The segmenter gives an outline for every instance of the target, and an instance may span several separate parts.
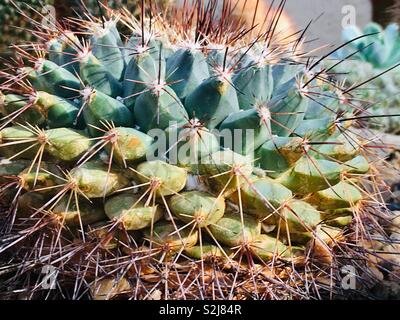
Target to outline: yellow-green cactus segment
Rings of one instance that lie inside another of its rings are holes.
[[[270,260],[274,257],[278,258],[281,257],[289,257],[290,253],[289,248],[278,239],[264,234],[260,234],[262,235],[257,236],[250,246],[250,249],[254,256],[262,260],[266,261]]]
[[[147,205],[143,203],[137,195],[131,194],[120,194],[122,195],[117,195],[109,199],[105,204],[105,212],[109,219],[119,219],[126,230],[139,230],[150,226],[159,220],[164,213],[158,205]]]
[[[278,217],[281,230],[281,236],[288,239],[290,237],[291,241],[302,243],[307,241],[312,238],[312,232],[322,220],[320,212],[307,202],[298,200],[293,200],[288,202],[280,212]]]
[[[208,156],[202,157],[199,167],[201,175],[208,175],[211,186],[219,191],[223,191],[226,196],[238,190],[241,184],[245,182],[251,175],[253,171],[252,163],[250,158],[241,155],[230,150],[224,150],[215,152]]]
[[[58,167],[54,164],[45,162],[41,162],[40,167],[36,165],[28,167],[22,171],[18,174],[19,184],[24,190],[28,191],[35,190],[38,192],[52,193],[56,193],[58,189],[52,187],[58,186],[63,184],[63,180],[61,180],[62,174]],[[39,190],[43,188],[43,191]]]
[[[341,236],[343,232],[341,229],[336,228],[324,225],[320,225],[316,230],[316,239],[323,241],[328,244],[330,244],[334,241],[340,239]]]
[[[363,198],[361,193],[358,188],[351,184],[346,182],[339,182],[338,184],[330,188],[320,191],[319,191],[312,196],[312,202],[321,210],[334,209],[345,208],[353,206],[359,201]]]
[[[221,219],[225,211],[225,199],[221,197],[216,198],[204,192],[194,191],[190,191],[189,192],[185,192],[173,196],[170,200],[170,208],[173,214],[177,216],[182,221],[188,223],[194,221],[198,227],[205,227],[211,224],[214,224]]]
[[[339,228],[343,228],[351,224],[353,220],[353,216],[351,213],[351,215],[335,217],[331,219],[326,220],[325,223],[330,226]]]
[[[346,136],[340,135],[337,137],[331,137],[325,141],[326,143],[317,148],[320,156],[322,157],[326,157],[326,159],[335,159],[342,162],[349,161],[356,157],[360,151],[361,145],[360,141],[355,137],[347,133]],[[350,137],[347,136],[350,135]]]
[[[70,227],[78,227],[82,224],[84,226],[92,224],[106,219],[103,207],[101,203],[90,202],[86,199],[79,199],[78,204],[73,200],[69,201],[69,198],[62,198],[52,210],[52,213],[58,216],[60,221],[66,225]]]
[[[240,195],[240,199],[237,191],[234,195],[232,199],[235,203],[239,203],[240,200],[246,213],[257,216],[259,218],[264,218],[268,216],[283,205],[284,203],[292,198],[292,193],[289,189],[269,178],[261,178],[246,182],[241,186]]]
[[[127,162],[132,162],[136,161],[145,157],[148,151],[153,140],[151,137],[146,134],[131,128],[118,127],[111,130],[105,134],[105,139],[111,139],[111,144],[106,144],[106,149],[109,154],[111,154],[111,148],[117,164],[123,165]],[[112,145],[114,147],[112,150]]]
[[[33,125],[42,125],[46,120],[46,113],[44,109],[38,104],[38,99],[36,95],[23,96],[15,94],[9,94],[3,95],[0,91],[0,113],[5,116],[9,116],[12,123],[16,124],[18,123],[22,124],[29,123]]]
[[[343,169],[343,171],[352,174],[364,174],[368,172],[370,168],[370,166],[368,160],[363,156],[359,155],[353,159],[346,162],[342,165]]]
[[[198,260],[207,258],[218,257],[223,257],[224,255],[220,248],[217,246],[209,244],[201,244],[203,245],[198,245],[188,248],[186,248],[184,252],[190,257],[194,259],[198,259]]]
[[[167,221],[160,221],[154,225],[153,232],[151,228],[144,229],[144,235],[148,240],[152,239],[152,245],[163,249],[167,251],[178,252],[185,249],[195,246],[198,240],[198,231],[189,227],[185,228],[181,228],[184,226],[178,224],[176,230],[172,223]]]
[[[337,242],[341,240],[343,233],[341,229],[336,228],[324,225],[321,225],[316,231],[316,235],[313,239],[308,245],[311,250],[311,254],[313,258],[317,259],[321,263],[331,264],[333,259],[333,253],[331,249]]]
[[[49,155],[57,160],[66,161],[70,161],[77,160],[77,158],[85,153],[92,145],[92,141],[82,132],[67,128],[62,128],[52,129],[45,131],[30,129],[20,126],[15,126],[11,127],[7,127],[0,131],[0,141],[5,146],[0,148],[0,154],[9,158],[13,157],[20,153],[20,157],[26,159],[33,159],[38,151],[39,151],[40,145],[45,145],[45,152]]]
[[[71,176],[73,181],[79,189],[87,198],[101,198],[110,195],[116,191],[129,185],[130,181],[120,172],[115,170],[108,171],[108,167],[101,163],[93,161],[94,162],[88,162],[81,166],[73,169],[71,172]]]
[[[338,163],[332,161],[315,159],[301,158],[294,167],[283,174],[276,180],[296,193],[305,194],[325,189],[338,183],[339,181],[340,175],[342,168]]]
[[[304,146],[303,139],[298,137],[278,137],[274,136],[260,147],[256,151],[256,156],[257,164],[263,169],[271,171],[268,174],[273,177],[277,176],[282,172],[293,166],[304,154]]]
[[[59,128],[55,129],[51,129],[46,131],[47,144],[45,149],[47,153],[53,157],[58,160],[67,161],[72,161],[77,159],[85,153],[92,145],[92,141],[85,135],[83,133],[76,130],[65,128]]]
[[[13,126],[11,127],[6,127],[0,131],[0,155],[7,158],[19,158],[29,160],[33,159],[38,151],[40,146],[37,140],[37,135],[33,132],[26,129],[21,126]]]
[[[204,157],[219,150],[220,148],[219,142],[216,136],[206,128],[202,124],[198,119],[190,119],[187,124],[181,125],[175,125],[171,126],[165,130],[166,134],[176,140],[176,143],[172,143],[169,148],[170,156],[173,155],[178,158],[176,160],[180,167],[184,167],[193,172],[197,172],[198,168],[199,160]]]
[[[321,211],[321,213],[322,217],[326,220],[332,219],[340,217],[353,216],[354,210],[354,208],[349,208],[351,207],[347,208],[343,208],[327,210]]]
[[[239,213],[228,213],[214,225],[210,225],[210,229],[212,234],[216,240],[225,245],[232,247],[248,244],[252,243],[261,233],[261,224],[258,220],[251,216],[243,214],[243,216]]]
[[[43,114],[45,120],[50,128],[69,127],[74,127],[79,122],[77,118],[78,116],[79,110],[76,105],[72,102],[56,95],[53,95],[43,91],[38,91],[35,96],[36,100],[35,105],[38,109],[39,112]]]
[[[153,161],[148,161],[141,164],[137,167],[137,179],[143,183],[150,183],[150,186],[154,186],[158,196],[167,196],[175,194],[181,191],[185,187],[187,179],[187,172],[185,169],[174,166],[167,163],[159,160]]]

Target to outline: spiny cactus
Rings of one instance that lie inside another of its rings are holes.
[[[400,84],[400,74],[397,67],[400,62],[400,43],[399,26],[395,23],[388,25],[385,30],[378,23],[370,23],[362,30],[355,26],[346,27],[343,32],[343,37],[344,41],[350,41],[355,38],[365,35],[366,36],[353,41],[347,48],[340,51],[338,55],[339,59],[343,59],[351,55],[351,58],[336,67],[335,70],[338,74],[338,78],[344,80],[350,85],[355,85],[363,83],[367,79],[374,79],[361,87],[358,98],[371,102],[370,113],[376,116],[386,115],[384,118],[376,118],[374,122],[383,124],[386,131],[397,133],[399,128],[399,117],[388,117],[387,115],[394,114],[399,114],[400,110],[399,106],[400,100],[399,94]]]
[[[40,271],[44,264],[57,268],[58,290],[52,291],[52,297],[83,297],[90,290],[92,298],[109,298],[122,293],[136,299],[146,299],[160,291],[162,298],[249,298],[258,299],[323,297],[324,293],[341,294],[340,269],[345,264],[365,273],[354,292],[377,279],[371,253],[363,247],[364,240],[382,232],[381,223],[388,217],[380,193],[383,186],[376,168],[378,146],[355,131],[361,106],[354,106],[351,90],[331,80],[329,72],[319,67],[322,59],[316,60],[297,50],[304,38],[281,38],[273,32],[284,1],[265,30],[254,35],[240,20],[231,20],[232,3],[225,1],[221,18],[215,15],[217,1],[199,2],[162,15],[154,13],[138,20],[127,11],[107,10],[102,18],[69,21],[83,29],[74,33],[60,28],[52,34],[43,33],[44,42],[16,48],[20,57],[4,71],[1,99],[0,153],[4,158],[0,166],[1,198],[5,209],[1,216],[1,252],[7,256],[6,278],[1,285],[16,290],[23,285],[29,298],[36,298],[46,291],[40,284]],[[131,30],[131,36],[125,40],[118,32],[119,23]]]

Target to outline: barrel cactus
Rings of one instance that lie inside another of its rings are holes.
[[[7,73],[1,90],[0,171],[2,210],[0,252],[8,256],[5,286],[16,290],[24,285],[31,299],[47,293],[40,285],[42,268],[49,265],[57,269],[57,290],[52,291],[52,296],[110,298],[122,294],[138,299],[149,299],[156,290],[164,299],[195,298],[310,298],[342,293],[340,269],[345,265],[365,274],[353,292],[361,291],[375,281],[379,266],[364,247],[364,241],[383,232],[382,222],[389,217],[380,196],[382,186],[377,169],[373,142],[352,130],[358,124],[347,89],[316,70],[320,64],[297,50],[302,39],[290,40],[274,35],[272,26],[263,33],[254,34],[238,21],[230,21],[228,3],[221,18],[213,14],[216,10],[200,1],[163,16],[155,13],[140,21],[126,11],[105,10],[102,19],[93,17],[80,23],[82,30],[75,33],[60,28],[50,42],[31,44],[33,51],[20,46],[18,63]],[[120,24],[132,32],[126,40],[118,31]],[[182,21],[176,16],[190,16],[189,21]],[[336,93],[328,97],[322,91]],[[188,14],[198,9],[198,15]]]
[[[341,59],[345,59],[351,55],[347,60],[334,68],[338,79],[346,81],[350,85],[356,85],[361,84],[368,79],[373,79],[359,88],[357,95],[358,98],[370,102],[371,106],[368,110],[369,115],[375,117],[374,121],[369,122],[371,126],[383,128],[386,132],[399,133],[399,117],[390,115],[398,115],[400,112],[399,104],[400,100],[398,93],[400,88],[400,75],[397,67],[400,62],[400,56],[399,52],[400,44],[399,25],[395,23],[390,24],[385,28],[376,23],[370,23],[362,30],[355,26],[349,26],[343,30],[343,41],[349,41],[358,38],[347,47],[337,53],[336,58]]]

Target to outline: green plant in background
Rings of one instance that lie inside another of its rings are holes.
[[[351,131],[357,120],[350,120],[358,111],[348,90],[317,70],[321,61],[314,62],[294,49],[302,39],[280,40],[271,29],[255,36],[230,19],[230,5],[225,3],[222,17],[215,16],[216,0],[206,7],[199,1],[165,17],[153,13],[152,17],[141,21],[129,14],[105,9],[104,20],[94,17],[79,22],[81,30],[76,33],[60,29],[46,44],[35,45],[32,51],[23,46],[17,51],[25,63],[17,65],[5,77],[0,98],[1,116],[0,153],[4,158],[0,166],[1,198],[8,208],[2,215],[0,252],[8,256],[7,264],[17,266],[20,282],[9,276],[3,283],[8,288],[29,287],[29,297],[39,297],[44,288],[27,283],[37,275],[44,263],[58,268],[58,281],[67,296],[77,297],[89,287],[95,299],[107,281],[116,281],[108,292],[110,298],[116,294],[112,289],[121,285],[131,298],[149,298],[152,292],[159,289],[163,298],[289,298],[320,297],[321,291],[341,293],[339,268],[344,264],[372,271],[367,280],[373,282],[379,269],[363,246],[365,239],[377,233],[387,213],[380,199],[380,182],[373,164],[376,160],[371,143]],[[131,30],[131,36],[125,40],[118,31],[120,24]],[[320,285],[316,278],[328,279],[333,286]]]
[[[373,122],[383,124],[385,131],[398,133],[400,124],[399,117],[391,117],[388,115],[400,113],[400,72],[398,67],[378,77],[377,76],[400,63],[400,41],[399,26],[396,24],[390,24],[384,29],[379,25],[375,23],[370,23],[362,30],[355,26],[347,27],[343,32],[343,40],[348,42],[359,37],[337,55],[339,59],[345,58],[351,55],[353,56],[335,68],[339,79],[343,79],[350,85],[355,85],[363,83],[367,79],[377,78],[369,82],[360,88],[357,93],[358,98],[371,102],[370,114],[377,116],[382,115],[387,117],[377,119]],[[360,38],[363,34],[365,37]]]
[[[31,41],[36,39],[31,32],[28,31],[33,27],[19,14],[19,10],[30,12],[30,16],[40,22],[40,16],[43,6],[51,3],[51,1],[45,0],[17,1],[13,1],[18,5],[19,9],[12,4],[12,1],[8,0],[0,0],[0,52],[3,54],[8,51],[7,46],[24,41]],[[40,12],[38,13],[28,9],[31,7]]]

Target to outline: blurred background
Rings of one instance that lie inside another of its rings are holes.
[[[349,6],[354,7],[355,19],[355,23],[361,27],[372,21],[374,14],[373,1],[367,0],[334,0],[330,1],[312,0],[288,0],[286,7],[288,14],[292,19],[297,29],[303,29],[312,20],[318,19],[310,26],[308,34],[308,40],[316,39],[313,45],[337,44],[341,42],[341,33],[343,28],[342,23],[346,16]],[[390,6],[381,5],[386,1],[375,1],[380,4],[379,11],[386,11]]]
[[[303,29],[310,21],[320,17],[311,26],[309,30],[308,37],[316,40],[316,45],[333,44],[338,44],[342,42],[341,35],[343,28],[343,22],[348,22],[347,16],[354,10],[354,21],[356,25],[362,28],[370,22],[373,21],[377,22],[384,26],[392,22],[400,23],[400,0],[334,0],[330,1],[312,0],[287,0],[286,10],[298,29]]]

